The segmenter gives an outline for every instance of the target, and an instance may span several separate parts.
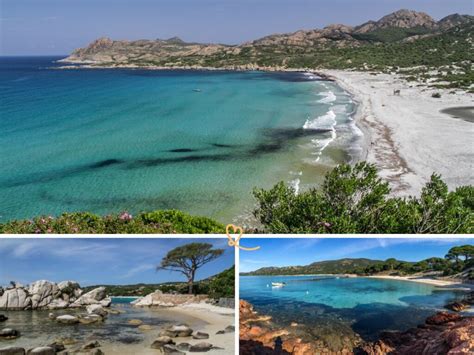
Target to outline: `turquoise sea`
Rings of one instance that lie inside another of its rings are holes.
[[[252,303],[260,314],[270,315],[279,326],[287,327],[294,322],[305,325],[308,333],[318,337],[328,334],[344,334],[351,336],[351,332],[359,334],[364,340],[375,340],[382,331],[396,330],[403,331],[424,323],[425,319],[444,307],[450,301],[464,297],[464,292],[451,290],[420,283],[392,280],[364,278],[345,278],[318,276],[241,276],[240,280],[240,298]],[[287,285],[280,288],[271,286],[271,282],[283,282]]]
[[[251,192],[254,187],[268,188],[282,180],[300,189],[318,184],[323,174],[335,164],[357,158],[360,141],[360,133],[351,119],[355,106],[349,95],[332,82],[319,80],[310,74],[294,73],[168,71],[102,69],[59,70],[58,57],[2,57],[0,61],[0,153],[2,164],[0,175],[0,221],[73,211],[91,211],[101,214],[125,211],[133,213],[158,209],[178,208],[194,214],[210,216],[225,222],[236,221],[244,223],[255,204]]]

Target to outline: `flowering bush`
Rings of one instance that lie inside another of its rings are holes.
[[[87,212],[64,213],[58,217],[48,216],[42,216],[29,220],[16,220],[0,224],[0,233],[23,234],[43,234],[47,233],[62,234],[138,234],[154,233],[159,234],[184,233],[224,233],[225,229],[223,225],[211,219],[204,217],[197,217],[191,216],[183,212],[174,210],[165,210],[148,213],[143,213],[134,217],[126,211],[116,215],[108,215],[103,217]]]

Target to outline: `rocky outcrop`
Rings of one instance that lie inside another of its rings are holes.
[[[437,22],[426,13],[407,10],[403,9],[387,15],[376,21],[370,21],[355,27],[339,24],[330,25],[322,29],[301,30],[292,33],[274,34],[235,46],[231,45],[191,43],[185,42],[178,38],[130,41],[122,40],[112,40],[108,38],[99,38],[86,47],[75,50],[69,57],[65,58],[62,62],[87,64],[89,66],[124,67],[126,68],[147,67],[166,69],[209,69],[209,67],[231,70],[276,70],[285,70],[289,56],[268,67],[256,64],[268,55],[269,47],[275,54],[288,53],[288,49],[302,51],[307,54],[314,50],[318,51],[337,48],[356,47],[369,44],[362,35],[376,31],[395,29],[423,29],[429,35],[449,30],[455,26],[466,25],[474,22],[474,16],[455,14],[448,16]],[[417,37],[407,31],[401,40],[414,39]],[[208,62],[216,63],[206,66]]]
[[[440,312],[427,319],[424,325],[409,330],[405,332],[386,332],[382,334],[379,341],[361,347],[361,352],[370,355],[374,355],[397,354],[401,355],[422,354],[446,354],[450,355],[459,354],[470,354],[474,353],[474,317],[464,317],[458,314],[454,314],[445,312]]]
[[[429,15],[423,12],[419,12],[403,9],[382,17],[379,21],[370,21],[355,28],[355,33],[366,33],[381,29],[394,28],[424,28],[432,30],[437,28],[437,22]]]
[[[199,295],[177,294],[166,294],[159,290],[156,290],[155,292],[131,302],[135,306],[144,307],[155,306],[168,307],[172,307],[183,304],[190,303],[198,303],[206,300],[209,298],[205,295]]]
[[[62,309],[70,307],[80,307],[94,304],[98,304],[108,308],[112,300],[105,295],[105,288],[101,287],[95,289],[85,294],[84,294],[77,282],[73,281],[64,281],[57,284],[46,280],[39,280],[28,286],[13,283],[12,285],[4,289],[0,293],[0,310],[20,310],[43,309]]]
[[[287,354],[300,355],[324,353],[335,353],[321,342],[308,342],[293,334],[291,330],[275,327],[271,322],[271,317],[259,315],[254,310],[252,305],[245,301],[240,300],[240,310],[239,314],[240,330],[239,336],[240,342],[240,355],[260,354],[265,355],[276,354],[285,355]],[[352,354],[352,348],[344,348],[338,350],[337,354]]]

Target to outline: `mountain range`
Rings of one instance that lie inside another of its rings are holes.
[[[441,36],[447,33],[457,35],[461,28],[462,37],[461,46],[472,46],[474,16],[453,14],[437,21],[427,14],[403,9],[387,15],[376,21],[370,21],[354,27],[340,24],[330,25],[322,29],[302,30],[291,33],[275,34],[237,45],[192,43],[186,42],[177,37],[166,39],[128,41],[124,40],[113,40],[105,37],[97,39],[85,48],[78,49],[62,61],[68,62],[102,66],[135,66],[182,67],[204,67],[244,69],[290,68],[335,66],[333,56],[342,54],[346,64],[357,64],[357,52],[347,58],[344,55],[346,50],[393,44],[410,43]]]

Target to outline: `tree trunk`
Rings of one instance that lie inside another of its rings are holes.
[[[188,280],[188,294],[193,294],[193,286],[195,274],[196,269],[192,270]]]

